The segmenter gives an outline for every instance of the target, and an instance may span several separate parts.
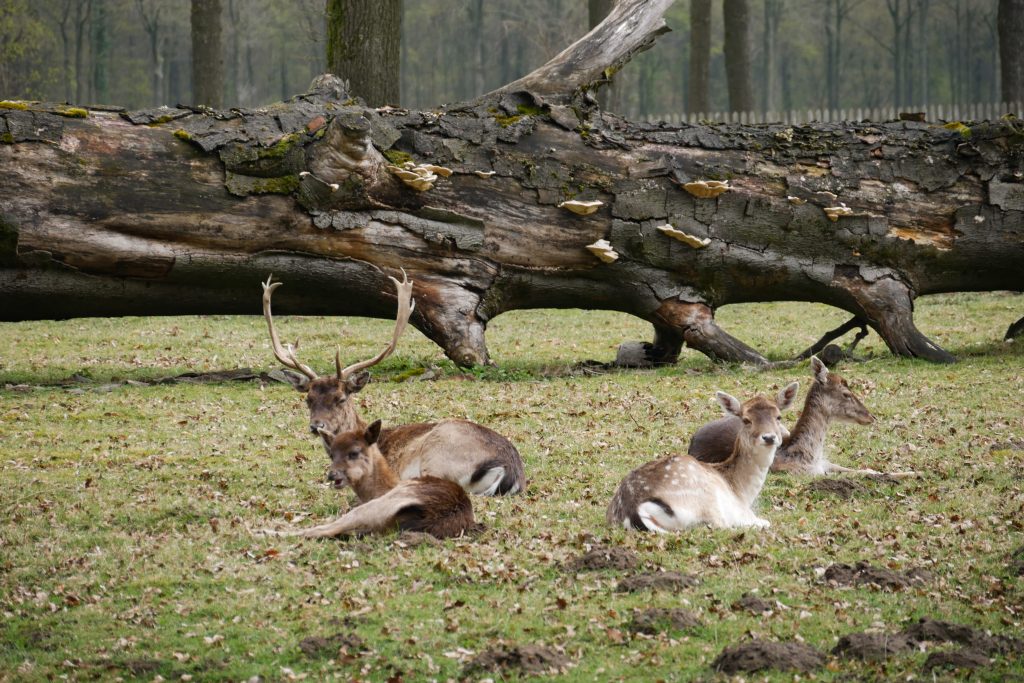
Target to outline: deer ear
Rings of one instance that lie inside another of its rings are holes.
[[[321,436],[325,446],[329,449],[336,435],[335,433],[325,428],[321,427],[317,429],[317,433]]]
[[[729,415],[741,416],[741,404],[739,400],[726,392],[718,391],[716,394],[716,399],[726,414]]]
[[[364,432],[364,438],[368,444],[372,445],[376,443],[380,433],[382,423],[380,418],[369,425]]]
[[[782,389],[777,396],[776,403],[780,411],[785,410],[791,406],[797,394],[799,387],[799,382],[793,382]]]
[[[350,394],[358,393],[360,391],[366,386],[370,379],[370,375],[369,372],[361,371],[348,378],[345,382],[346,388]]]
[[[829,370],[821,360],[816,356],[811,356],[811,367],[816,381],[823,384],[827,382],[829,375]]]

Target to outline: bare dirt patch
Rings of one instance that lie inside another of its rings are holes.
[[[867,490],[866,487],[858,482],[848,478],[820,478],[811,482],[804,487],[804,493],[816,492],[835,496],[844,499],[848,499]]]
[[[622,579],[616,587],[616,592],[635,592],[643,590],[662,590],[672,592],[677,592],[685,588],[696,586],[699,582],[695,577],[671,571],[639,574]]]
[[[875,586],[879,588],[890,590],[902,590],[912,585],[927,583],[934,578],[930,571],[919,568],[913,568],[905,572],[897,572],[889,569],[873,566],[866,562],[860,561],[853,566],[840,563],[834,564],[827,568],[823,578],[828,583],[840,586]]]
[[[349,651],[357,651],[364,646],[363,640],[357,634],[345,633],[337,633],[328,637],[314,636],[308,637],[299,642],[299,647],[303,654],[310,658],[321,658],[337,656],[342,650]]]
[[[627,627],[631,632],[653,635],[660,633],[684,631],[699,626],[701,622],[691,612],[678,608],[652,608],[635,613]]]
[[[769,669],[807,672],[822,666],[825,662],[825,656],[814,648],[803,643],[792,641],[786,642],[755,641],[727,647],[711,665],[715,670],[729,674],[744,672],[753,672]]]
[[[635,552],[628,549],[619,547],[600,547],[566,561],[564,565],[565,571],[574,573],[583,571],[606,570],[633,570],[639,566],[639,559]]]
[[[478,655],[466,666],[464,675],[471,675],[475,672],[483,671],[516,670],[529,675],[556,674],[565,672],[571,664],[570,659],[563,654],[551,648],[533,645],[501,645],[487,649]]]
[[[895,633],[880,633],[874,632],[854,633],[842,636],[833,651],[835,655],[872,661],[880,661],[902,652],[906,652],[937,643],[956,643],[964,646],[962,650],[956,651],[935,652],[929,659],[935,658],[932,667],[926,661],[925,670],[945,667],[972,668],[988,664],[988,655],[999,653],[1018,655],[1024,651],[1024,641],[1006,635],[993,635],[971,627],[927,618],[908,623],[902,631]]]

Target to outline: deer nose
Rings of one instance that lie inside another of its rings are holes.
[[[310,424],[310,429],[311,433],[315,435],[318,434],[318,430],[324,428],[325,424],[322,422],[314,422]]]
[[[767,433],[762,435],[762,439],[766,444],[771,445],[775,444],[777,441],[777,436],[772,433]]]

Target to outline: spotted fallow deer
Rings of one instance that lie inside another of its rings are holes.
[[[490,496],[519,493],[525,486],[525,472],[520,454],[507,438],[482,425],[459,419],[447,419],[437,422],[404,424],[382,430],[376,445],[400,479],[431,476],[454,481],[471,493]],[[413,312],[412,285],[403,271],[403,282],[390,277],[397,290],[398,310],[391,342],[375,357],[341,368],[340,348],[336,354],[336,375],[322,377],[297,359],[294,346],[280,343],[272,318],[271,299],[273,291],[282,284],[269,278],[263,285],[263,307],[274,354],[280,363],[302,375],[292,380],[293,387],[306,393],[306,402],[310,412],[310,431],[316,435],[321,429],[334,434],[365,429],[366,423],[360,418],[352,399],[369,381],[367,369],[387,358],[394,350]]]
[[[303,530],[265,531],[267,535],[298,536],[313,538],[367,534],[397,530],[425,532],[439,538],[455,537],[480,528],[474,519],[471,501],[465,490],[453,481],[430,476],[399,480],[378,447],[382,421],[378,420],[366,427],[336,434],[321,428],[319,432],[332,460],[330,475],[332,480],[350,485],[362,502],[334,521]]]
[[[871,469],[853,469],[830,462],[824,454],[824,444],[829,424],[834,421],[865,425],[873,424],[876,420],[842,377],[830,371],[817,357],[811,357],[811,363],[814,379],[806,397],[803,410],[790,435],[785,435],[771,467],[771,471],[819,475],[835,473],[850,473],[874,475],[883,474]],[[721,462],[731,453],[731,445],[743,424],[736,416],[728,414],[703,426],[692,437],[688,450],[689,455],[703,462]],[[885,475],[898,478],[914,476],[914,472],[899,472]]]
[[[782,389],[774,400],[759,395],[743,403],[725,392],[717,392],[716,398],[725,411],[737,417],[741,425],[728,458],[721,463],[703,463],[688,455],[671,456],[642,465],[628,474],[619,486],[608,508],[606,518],[611,525],[622,525],[627,529],[662,532],[677,531],[703,524],[718,528],[755,526],[766,527],[771,523],[755,514],[752,507],[761,489],[782,437],[780,413],[791,405],[798,388],[797,382]]]

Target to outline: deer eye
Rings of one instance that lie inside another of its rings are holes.
[[[744,425],[751,425],[752,423],[751,419],[744,417],[742,420]]]
[[[356,450],[348,453],[348,456],[347,456],[349,460],[353,460],[358,459],[360,455],[360,451]]]

